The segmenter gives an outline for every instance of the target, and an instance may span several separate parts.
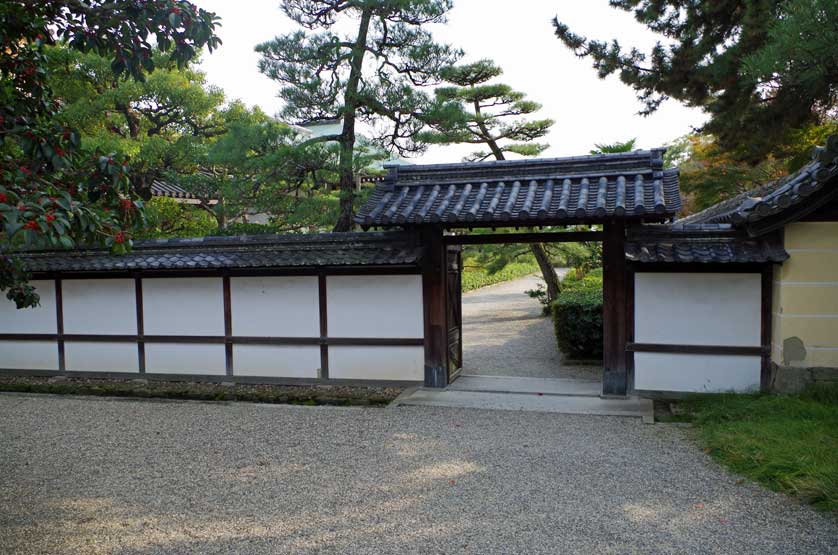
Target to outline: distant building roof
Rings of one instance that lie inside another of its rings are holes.
[[[415,266],[421,258],[421,247],[416,244],[413,236],[398,232],[376,232],[372,233],[332,233],[301,235],[263,235],[139,241],[128,255],[113,255],[103,249],[84,249],[23,252],[18,255],[27,271],[32,273],[149,271],[219,269],[287,269],[353,266]]]
[[[365,227],[437,223],[447,227],[465,227],[519,225],[527,226],[596,223],[617,217],[639,220],[664,221],[673,217],[681,207],[677,170],[663,170],[663,149],[563,158],[388,167],[388,176],[377,186],[370,199],[359,211],[355,221]]]

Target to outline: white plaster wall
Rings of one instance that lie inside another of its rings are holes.
[[[328,333],[330,337],[395,338],[423,338],[423,306],[421,276],[415,275],[400,275],[396,276],[327,276],[327,289]]]
[[[96,280],[62,280],[64,332],[70,334],[136,334],[136,298],[135,283],[133,279],[100,279]]]
[[[146,373],[194,374],[222,375],[226,373],[225,347],[220,344],[180,344],[146,343],[145,347],[146,363]]]
[[[111,372],[139,372],[138,355],[138,348],[136,343],[90,342],[65,342],[65,359],[66,369],[70,371]]]
[[[56,342],[48,341],[0,341],[0,368],[20,370],[58,370],[58,348]]]
[[[149,335],[224,335],[223,296],[222,278],[143,278],[143,300],[144,334]]]
[[[756,274],[662,273],[637,273],[635,279],[635,342],[642,343],[760,346],[761,296],[761,276]]]
[[[231,278],[231,295],[232,329],[234,335],[288,337],[319,337],[319,313],[318,280],[315,276],[291,277],[239,277]]]
[[[282,346],[260,345],[233,345],[234,375],[241,376],[287,377],[300,378],[317,378],[320,365],[320,346]]]
[[[739,356],[654,353],[635,353],[635,389],[653,391],[692,392],[708,393],[713,392],[745,392],[758,390],[760,386],[760,375],[761,361],[759,356]]]
[[[34,280],[29,283],[36,288],[36,292],[40,295],[40,306],[33,308],[17,309],[15,303],[7,299],[4,294],[0,296],[0,333],[57,333],[57,325],[55,291],[54,280]]]
[[[424,379],[424,346],[395,346],[391,347],[371,346],[330,346],[329,351],[329,377],[335,379],[399,380],[410,381],[420,381]]]

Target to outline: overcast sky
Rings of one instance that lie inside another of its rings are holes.
[[[642,106],[632,90],[614,77],[600,81],[588,60],[576,58],[554,35],[551,20],[556,14],[576,33],[599,39],[619,38],[625,46],[636,46],[646,50],[659,39],[626,13],[610,8],[605,0],[456,0],[446,25],[432,27],[436,38],[465,50],[464,62],[490,57],[504,69],[502,80],[543,105],[540,116],[554,119],[556,123],[547,139],[551,147],[542,156],[560,156],[586,154],[596,143],[622,141],[636,136],[640,149],[664,145],[703,123],[705,118],[699,110],[688,108],[670,100],[653,116],[645,117],[636,114]],[[278,0],[193,0],[201,7],[219,14],[222,24],[219,34],[224,44],[216,52],[204,55],[201,65],[211,83],[222,88],[230,99],[238,98],[250,105],[258,105],[269,114],[276,114],[282,107],[276,94],[280,85],[258,73],[255,45],[297,28],[280,12]],[[468,147],[435,147],[414,161],[420,163],[457,162],[472,149]]]

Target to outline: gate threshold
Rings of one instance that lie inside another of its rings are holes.
[[[579,380],[480,376],[465,375],[459,378],[446,389],[419,388],[407,391],[394,401],[391,406],[427,406],[497,410],[544,412],[567,414],[639,417],[646,422],[653,422],[653,405],[651,400],[634,397],[622,399],[604,399],[599,396],[601,385],[598,381]]]

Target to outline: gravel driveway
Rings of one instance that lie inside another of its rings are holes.
[[[376,409],[146,401],[25,396],[0,394],[0,551],[5,554],[116,554],[439,553],[715,553],[804,554],[836,553],[838,525],[834,516],[819,514],[784,497],[726,474],[685,437],[685,429],[662,425],[643,425],[636,419],[411,407]]]
[[[541,316],[541,305],[524,292],[536,288],[539,283],[544,283],[540,276],[533,275],[526,277],[482,288],[463,294],[463,369],[466,374],[556,378],[601,379],[601,369],[594,367],[579,367],[562,364],[562,355],[557,348],[551,318]],[[563,276],[567,269],[557,269],[558,275]]]

